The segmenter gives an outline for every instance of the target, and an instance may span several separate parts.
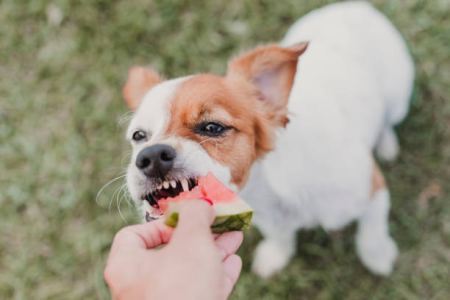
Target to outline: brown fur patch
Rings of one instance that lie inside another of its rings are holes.
[[[230,168],[233,182],[239,186],[243,185],[248,178],[250,167],[256,158],[255,143],[255,132],[254,128],[255,118],[260,118],[256,110],[257,101],[250,101],[254,97],[252,87],[242,83],[234,83],[232,87],[226,78],[206,74],[195,76],[182,83],[172,103],[171,116],[166,135],[177,135],[194,141],[201,144],[210,157],[216,161]],[[212,138],[196,133],[196,128],[201,124],[206,122],[217,122],[234,128],[227,131],[223,137],[216,137]]]
[[[135,66],[129,70],[128,78],[126,83],[122,91],[123,97],[128,106],[131,110],[135,110],[139,107],[140,103],[147,92],[151,88],[155,85],[163,81],[162,77],[155,71],[151,69],[137,66]]]
[[[255,160],[261,158],[269,151],[274,150],[275,136],[275,130],[280,127],[285,127],[288,121],[286,106],[295,75],[298,56],[305,51],[307,43],[289,48],[282,48],[278,46],[270,46],[257,49],[237,59],[229,64],[229,70],[226,77],[221,77],[209,74],[196,75],[182,82],[172,102],[171,118],[166,132],[166,136],[175,135],[200,143],[212,159],[230,168],[233,183],[242,188],[248,179],[251,167]],[[209,122],[216,122],[232,128],[222,136],[213,138],[199,134],[196,130],[200,125]],[[269,80],[264,79],[262,83],[257,80],[269,73]],[[273,95],[264,90],[268,85]]]
[[[372,184],[371,195],[371,199],[373,198],[378,190],[386,189],[386,183],[383,175],[380,169],[375,160],[376,159],[373,159]]]

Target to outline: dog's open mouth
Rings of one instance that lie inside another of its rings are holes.
[[[198,183],[197,179],[193,178],[184,178],[176,180],[166,181],[159,184],[154,190],[147,194],[142,197],[142,200],[145,200],[144,204],[146,215],[146,220],[149,221],[163,217],[163,214],[160,209],[158,203],[159,200],[171,197],[172,198],[176,197],[182,192],[191,191]]]

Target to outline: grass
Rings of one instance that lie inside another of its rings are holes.
[[[191,1],[160,0],[152,1],[62,0],[46,1],[2,0],[0,4],[0,172],[0,299],[106,299],[110,296],[102,277],[102,271],[114,233],[126,224],[120,216],[115,200],[124,198],[113,194],[124,183],[120,179],[104,190],[96,204],[96,194],[105,183],[121,174],[127,163],[129,147],[123,138],[125,129],[116,125],[127,110],[120,96],[127,69],[134,64],[151,64],[170,78],[200,72],[223,73],[229,56],[258,44],[280,40],[291,24],[304,13],[333,1],[265,0]],[[382,165],[392,192],[393,208],[390,220],[391,232],[402,250],[394,274],[388,278],[379,278],[367,272],[355,256],[352,226],[341,232],[327,234],[320,230],[299,232],[298,252],[291,265],[281,274],[269,280],[260,280],[249,272],[252,252],[261,238],[256,229],[249,231],[240,252],[244,260],[244,270],[231,299],[450,299],[450,147],[450,3],[445,0],[375,0],[374,4],[390,18],[405,37],[418,69],[410,116],[398,129],[403,150],[398,163]],[[132,210],[123,200],[120,205],[127,223],[137,222]]]

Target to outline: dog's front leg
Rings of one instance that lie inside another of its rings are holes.
[[[254,209],[254,214],[252,222],[261,232],[264,238],[256,248],[253,259],[252,270],[255,274],[263,278],[267,278],[285,268],[296,251],[296,238],[297,230],[301,228],[312,228],[317,224],[310,210],[311,206],[307,201],[306,195],[282,195],[272,187],[280,184],[275,181],[267,179],[267,174],[264,173],[259,164],[257,164],[253,167],[251,179],[245,189],[241,192],[241,196],[248,201]]]
[[[259,276],[263,278],[267,278],[285,268],[294,254],[295,252],[295,231],[289,232],[281,232],[281,236],[268,236],[262,241],[258,245],[255,251],[252,267],[252,271]]]
[[[252,271],[257,275],[263,278],[267,278],[280,271],[286,267],[296,251],[296,233],[299,228],[304,226],[298,222],[302,219],[296,208],[285,201],[280,201],[272,200],[269,205],[267,202],[259,208],[266,208],[255,212],[254,222],[258,227],[265,239],[260,242],[255,251],[253,260]],[[276,200],[276,197],[271,198]]]

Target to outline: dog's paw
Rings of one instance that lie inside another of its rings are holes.
[[[389,235],[381,239],[369,238],[361,239],[357,240],[357,247],[358,255],[363,263],[369,270],[375,274],[385,276],[390,275],[393,269],[394,263],[396,259],[398,254],[398,250],[397,246],[395,242]]]
[[[282,270],[288,263],[292,255],[293,250],[285,248],[280,244],[275,241],[271,240],[263,240],[257,247],[255,251],[254,258],[252,266],[252,271],[257,275],[262,278],[268,278],[278,272]]]
[[[385,161],[390,162],[394,161],[397,157],[399,155],[400,149],[399,143],[396,135],[393,129],[385,129],[380,138],[376,146],[376,151],[377,157],[381,160]]]

